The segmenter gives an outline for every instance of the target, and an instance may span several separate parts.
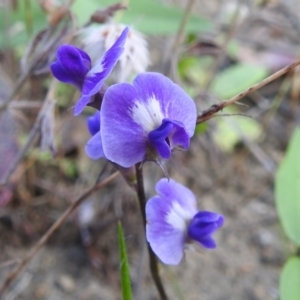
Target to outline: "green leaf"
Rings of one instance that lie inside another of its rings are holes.
[[[255,65],[244,64],[240,63],[232,66],[219,73],[215,78],[212,85],[211,90],[214,93],[221,99],[227,99],[232,97],[235,95],[240,93],[256,83],[267,77],[268,73],[267,69],[261,66]]]
[[[233,151],[235,146],[241,141],[244,137],[252,141],[257,141],[261,134],[261,127],[259,123],[254,119],[249,118],[242,116],[234,116],[232,117],[224,117],[226,118],[218,117],[216,120],[216,127],[213,132],[213,139],[217,146],[224,152],[229,153]],[[224,110],[226,114],[234,113],[238,112],[232,107],[229,107]]]
[[[296,257],[293,257],[288,260],[283,269],[280,278],[280,299],[283,300],[299,300],[300,298],[300,258]]]
[[[196,135],[205,133],[205,131],[206,133],[208,129],[208,125],[207,122],[203,122],[205,123],[201,123],[197,125],[196,126],[195,133]]]
[[[122,289],[122,299],[125,300],[131,300],[132,298],[131,283],[130,277],[129,266],[127,255],[125,240],[123,231],[121,223],[119,221],[118,226],[118,242],[119,246],[120,266],[121,287]]]
[[[288,149],[285,157],[280,165],[275,178],[275,190],[276,204],[279,217],[285,232],[289,238],[299,246],[300,246],[300,161],[299,157],[300,153],[300,128],[296,128],[289,143]]]
[[[153,0],[129,0],[128,9],[122,13],[120,22],[131,25],[132,24],[138,30],[147,34],[172,34],[177,32],[178,28],[184,12],[179,8],[172,6],[165,6],[162,2]],[[72,10],[77,16],[81,25],[87,22],[92,14],[97,10],[103,8],[116,2],[115,0],[76,0],[73,6]],[[197,33],[210,30],[213,28],[213,24],[207,19],[193,15],[192,14],[185,28],[187,32],[193,32]]]

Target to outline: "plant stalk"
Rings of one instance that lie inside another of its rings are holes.
[[[161,300],[168,300],[168,297],[166,293],[161,279],[159,274],[158,265],[157,259],[149,244],[147,245],[149,256],[149,261],[151,274],[154,282],[158,291]],[[144,188],[143,172],[141,163],[137,163],[136,166],[137,188],[137,194],[140,208],[143,221],[144,229],[146,228],[146,214],[145,210],[146,204],[146,200]]]

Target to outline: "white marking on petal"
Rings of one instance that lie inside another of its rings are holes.
[[[146,103],[142,103],[138,101],[137,101],[132,108],[132,117],[135,122],[143,127],[144,130],[149,133],[150,132],[160,126],[164,117],[162,112],[161,110],[160,103],[155,97],[151,97]]]
[[[179,230],[183,232],[187,229],[187,223],[192,219],[194,215],[192,214],[190,210],[185,209],[181,206],[179,204],[177,201],[173,201],[173,203],[171,209],[167,215],[166,218],[166,222],[174,228]]]
[[[92,77],[97,73],[101,73],[104,69],[102,63],[103,65],[103,57],[97,61],[92,69],[87,73],[86,77]]]

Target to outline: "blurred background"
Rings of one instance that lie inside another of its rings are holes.
[[[124,24],[132,26],[127,57],[117,67],[108,80],[109,84],[124,81],[131,82],[136,74],[143,71],[161,72],[183,87],[195,100],[199,114],[214,104],[232,97],[299,58],[300,24],[300,2],[296,0],[210,0],[128,0],[116,5],[116,0],[0,0],[0,217],[0,284],[47,230],[75,200],[99,178],[104,178],[114,171],[114,167],[103,160],[91,161],[84,152],[84,145],[90,137],[85,120],[96,110],[90,107],[74,118],[72,108],[80,95],[74,87],[54,81],[48,65],[54,61],[57,47],[64,43],[70,43],[87,51],[94,61],[100,57]],[[247,95],[239,105],[230,106],[208,122],[199,124],[188,152],[175,152],[166,166],[171,177],[192,189],[198,199],[198,209],[217,211],[225,216],[225,225],[216,235],[218,246],[215,251],[186,252],[186,260],[176,267],[161,266],[161,275],[170,299],[205,300],[258,300],[279,299],[279,278],[281,269],[289,254],[295,250],[284,234],[275,209],[274,190],[274,175],[285,153],[291,135],[299,120],[300,69],[295,69],[255,92]],[[7,290],[4,300],[67,299],[121,299],[117,234],[117,219],[122,221],[127,245],[134,296],[138,300],[159,299],[149,274],[147,252],[141,218],[135,193],[122,177],[118,178],[86,199],[80,206],[57,230]],[[165,174],[154,163],[146,163],[144,172],[147,197],[154,196],[154,184]]]

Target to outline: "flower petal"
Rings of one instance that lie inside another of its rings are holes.
[[[208,249],[214,249],[218,246],[217,245],[214,239],[210,236],[206,236],[206,237],[201,239],[201,243],[200,244],[204,247]]]
[[[161,74],[152,72],[146,72],[138,75],[133,83],[138,92],[140,98],[150,99],[154,97],[159,100],[164,117],[172,120],[181,122],[184,126],[189,136],[192,137],[194,133],[196,122],[197,113],[195,104],[193,100],[183,89],[173,82],[168,78]]]
[[[155,196],[148,201],[146,205],[146,216],[147,220],[146,231],[146,237],[152,249],[162,262],[166,264],[175,265],[179,264],[183,256],[184,252],[185,232],[173,227],[165,221],[165,219],[170,209],[170,203],[167,202],[159,196]]]
[[[87,118],[87,124],[89,131],[91,135],[95,135],[96,133],[100,131],[100,111],[98,111],[91,116]]]
[[[92,69],[88,72],[84,81],[82,92],[85,95],[91,96],[97,93],[100,89],[103,83],[109,75],[119,59],[124,50],[124,45],[129,31],[129,27],[126,27],[111,48],[107,50],[103,57],[97,61]]]
[[[57,60],[51,64],[51,70],[54,76],[59,80],[63,82],[68,83],[75,85],[79,89],[81,90],[84,79],[86,75],[90,69],[91,65],[91,61],[89,56],[83,51],[71,45],[63,45],[58,48],[57,53]]]
[[[188,227],[188,234],[190,238],[199,242],[203,246],[207,248],[215,248],[216,244],[211,236],[216,230],[222,226],[224,221],[224,217],[218,214],[212,212],[204,211],[199,211],[193,218],[190,223]]]
[[[187,238],[186,232],[187,228],[187,222],[189,222],[197,212],[196,207],[196,200],[191,191],[182,185],[171,179],[163,178],[156,185],[156,190],[160,195],[152,198],[146,203],[146,215],[147,223],[146,232],[147,240],[158,257],[166,264],[178,264],[183,257],[184,249],[184,244]]]
[[[188,214],[190,218],[191,220],[197,212],[196,201],[196,199],[194,195],[191,190],[190,190],[181,184],[172,179],[163,178],[157,182],[156,186],[156,190],[159,195],[166,201],[176,201]]]
[[[105,157],[103,150],[102,143],[102,141],[100,131],[93,136],[91,138],[87,143],[85,147],[85,151],[86,153],[90,158],[95,160],[100,158]]]
[[[91,96],[88,96],[82,95],[75,105],[74,108],[74,116],[75,116],[79,115],[90,101],[91,100]]]
[[[182,123],[178,121],[174,121],[169,119],[163,119],[161,125],[156,129],[151,131],[148,135],[149,142],[154,146],[161,157],[165,159],[169,158],[171,154],[171,149],[178,145],[184,149],[188,149],[190,139]]]
[[[171,121],[173,124],[173,130],[170,137],[169,136],[170,144],[170,145],[172,149],[176,146],[181,146],[184,150],[188,149],[190,143],[190,139],[186,130],[181,122],[177,121]],[[165,121],[169,120],[167,119],[163,120]]]
[[[150,132],[148,135],[149,142],[154,146],[159,154],[162,158],[167,159],[169,158],[171,154],[171,150],[169,145],[166,140],[168,137],[174,126],[171,122],[163,122],[158,128]]]
[[[101,118],[101,128],[100,128],[103,144],[103,148],[106,158],[124,167],[130,167],[138,162],[143,161],[146,151],[147,134],[144,130],[141,125],[135,122],[132,117],[132,108],[138,100],[138,97],[135,89],[132,85],[126,83],[113,85],[105,92],[100,114]]]

